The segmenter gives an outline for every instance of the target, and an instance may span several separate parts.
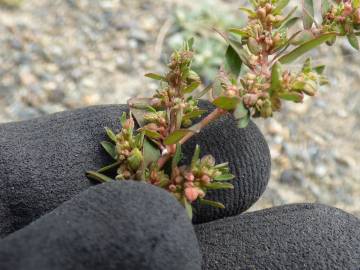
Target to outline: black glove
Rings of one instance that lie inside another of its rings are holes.
[[[123,105],[113,105],[109,106],[98,106],[60,113],[28,121],[0,125],[0,238],[21,228],[58,206],[94,184],[85,177],[85,170],[95,170],[112,162],[100,145],[100,141],[107,139],[104,130],[105,126],[118,131],[120,127],[119,116],[128,108]],[[231,182],[235,185],[235,190],[221,190],[210,192],[208,198],[222,202],[227,207],[223,210],[196,205],[194,223],[210,221],[221,217],[239,214],[251,206],[260,196],[264,190],[268,181],[270,170],[270,157],[268,147],[261,133],[252,122],[246,129],[238,130],[231,117],[227,116],[207,127],[184,146],[185,159],[188,161],[192,157],[196,142],[201,145],[203,155],[212,153],[218,163],[229,161],[231,170],[238,177]],[[201,102],[201,107],[211,107],[207,102]]]
[[[0,240],[0,270],[7,270],[101,270],[106,269],[127,270],[166,270],[170,269],[181,270],[201,270],[201,256],[193,227],[181,205],[170,194],[163,190],[147,184],[131,181],[106,183],[90,188],[24,228]]]
[[[196,231],[203,256],[203,269],[209,270],[258,269],[305,269],[339,269],[360,269],[360,220],[338,209],[318,204],[297,204],[273,208],[223,219],[204,224],[196,225]]]

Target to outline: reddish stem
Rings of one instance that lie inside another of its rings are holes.
[[[202,120],[198,125],[198,131],[199,131],[209,124],[210,122],[214,121],[223,115],[227,113],[227,111],[219,108],[217,108]],[[168,153],[160,158],[157,163],[160,170],[166,163],[172,157],[173,153]],[[189,132],[186,136],[181,139],[179,143],[182,144],[183,144],[187,141],[198,132]]]

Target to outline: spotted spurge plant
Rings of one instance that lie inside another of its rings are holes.
[[[297,7],[285,12],[290,0],[249,0],[251,7],[240,8],[248,17],[248,24],[243,27],[229,29],[224,32],[216,30],[224,39],[228,46],[224,56],[224,66],[219,68],[219,73],[210,85],[201,90],[197,89],[202,85],[200,77],[192,70],[191,65],[195,52],[193,48],[193,38],[186,42],[180,50],[173,53],[168,64],[168,72],[163,75],[151,73],[145,75],[150,78],[159,81],[159,88],[151,98],[133,98],[128,101],[129,113],[124,113],[120,118],[121,129],[117,134],[106,127],[107,134],[110,140],[101,143],[106,152],[114,159],[114,163],[98,170],[86,172],[88,177],[103,182],[115,179],[121,181],[132,180],[143,181],[164,189],[173,194],[186,209],[192,218],[192,203],[198,201],[203,204],[224,208],[222,203],[205,199],[209,190],[234,188],[230,182],[234,177],[229,170],[228,163],[216,164],[215,158],[209,155],[201,157],[200,146],[196,147],[190,164],[183,164],[181,146],[211,122],[226,114],[232,114],[239,128],[245,128],[252,117],[272,117],[273,113],[280,110],[283,101],[302,102],[305,95],[314,96],[319,86],[328,82],[323,75],[324,65],[313,66],[309,57],[305,60],[302,69],[295,71],[291,70],[286,66],[310,51],[324,43],[331,45],[340,37],[346,36],[351,45],[358,50],[359,46],[358,40],[360,25],[360,0],[346,0],[338,1],[322,0],[322,22],[315,22],[315,10],[313,0],[302,0],[302,16],[296,16]],[[208,95],[210,100],[215,107],[213,111],[209,112],[199,107],[199,99]]]

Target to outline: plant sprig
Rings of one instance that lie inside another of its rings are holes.
[[[303,0],[303,28],[290,32],[301,18],[295,16],[296,8],[285,14],[285,10],[290,0],[251,0],[252,8],[240,8],[249,18],[248,24],[244,27],[229,29],[226,33],[219,32],[228,44],[224,64],[212,84],[200,91],[197,90],[202,84],[200,77],[192,68],[194,39],[186,41],[180,51],[173,52],[168,65],[168,72],[164,75],[152,73],[144,75],[159,82],[159,88],[151,98],[133,98],[128,101],[130,113],[121,115],[121,131],[116,134],[107,127],[106,132],[111,142],[101,142],[106,152],[114,159],[114,163],[96,171],[87,172],[87,177],[103,182],[113,179],[103,174],[115,171],[115,180],[134,180],[143,181],[165,189],[174,195],[192,218],[192,203],[196,201],[203,204],[221,208],[226,207],[221,203],[205,199],[208,190],[235,188],[228,181],[236,177],[231,174],[227,163],[217,164],[211,154],[200,158],[200,147],[196,146],[191,164],[182,164],[181,146],[210,123],[226,114],[233,114],[239,128],[245,128],[252,117],[272,117],[273,113],[280,110],[283,101],[302,102],[305,95],[314,96],[319,86],[328,83],[323,75],[324,65],[313,66],[310,58],[306,59],[301,70],[294,72],[285,66],[298,59],[304,54],[325,43],[332,45],[338,37],[346,36],[353,47],[359,49],[357,38],[359,34],[356,30],[360,28],[360,0],[346,0],[333,2],[329,0],[322,0],[322,13],[323,21],[319,23],[315,21],[315,10],[312,0]],[[199,107],[199,99],[207,94],[210,96],[210,101],[217,107],[211,113]]]

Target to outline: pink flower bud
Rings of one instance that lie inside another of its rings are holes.
[[[188,181],[193,182],[195,178],[193,174],[190,172],[189,172],[185,174],[185,177]]]
[[[258,96],[255,94],[247,94],[245,95],[244,95],[243,99],[244,103],[246,106],[247,107],[251,107],[255,105],[258,99]]]
[[[185,196],[189,202],[193,202],[194,201],[198,198],[199,194],[199,192],[198,188],[197,188],[191,187],[193,188],[186,188],[185,191]]]
[[[351,15],[353,10],[352,5],[352,4],[348,2],[344,4],[344,9],[342,14],[344,15],[342,16],[347,16]]]
[[[183,181],[184,180],[182,176],[177,176],[175,179],[175,181],[177,184],[181,184]]]
[[[134,122],[132,118],[128,118],[130,119],[127,119],[123,127],[125,129],[133,128],[134,126]]]

